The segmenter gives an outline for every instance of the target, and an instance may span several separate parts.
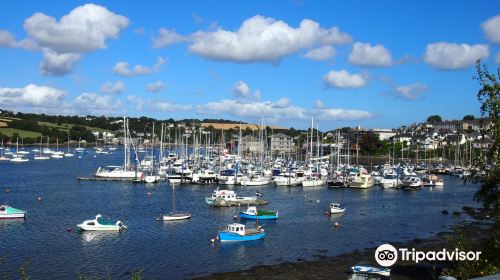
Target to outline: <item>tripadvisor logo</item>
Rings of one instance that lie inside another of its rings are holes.
[[[387,267],[394,265],[398,258],[398,254],[397,249],[393,246],[389,244],[383,244],[378,247],[375,252],[375,258],[378,264],[382,266]]]
[[[375,252],[375,259],[379,265],[386,267],[394,265],[398,259],[398,255],[402,261],[412,261],[416,263],[426,260],[430,261],[478,261],[482,251],[459,251],[458,249],[452,250],[443,249],[438,251],[432,251],[424,252],[415,250],[414,248],[410,250],[406,248],[399,248],[399,250],[390,244],[383,244],[378,247]]]

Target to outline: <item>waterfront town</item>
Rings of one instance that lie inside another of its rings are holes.
[[[71,0],[54,3],[24,0],[1,3],[0,13],[0,231],[0,279],[353,279],[498,280],[500,276],[500,8],[498,1],[310,1],[294,0],[272,1],[94,1]]]

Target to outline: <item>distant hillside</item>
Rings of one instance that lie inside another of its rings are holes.
[[[203,122],[201,125],[202,127],[207,128],[211,126],[215,129],[221,129],[225,130],[232,129],[237,129],[242,128],[240,129],[245,130],[248,128],[252,130],[258,130],[259,126],[255,124],[232,123],[223,123],[207,122]],[[287,130],[287,128],[285,128],[277,126],[268,126],[272,129],[281,130]]]

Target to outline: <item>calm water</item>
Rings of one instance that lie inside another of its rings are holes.
[[[366,190],[347,189],[266,187],[234,187],[240,195],[253,195],[258,188],[270,203],[266,208],[280,210],[280,220],[265,224],[267,235],[264,241],[213,246],[210,242],[218,227],[230,223],[237,208],[212,208],[205,204],[204,197],[209,196],[215,186],[184,185],[176,188],[177,209],[192,212],[192,220],[175,223],[158,222],[154,219],[172,208],[172,190],[165,182],[152,186],[122,182],[78,182],[75,177],[91,175],[99,165],[122,163],[121,154],[113,155],[44,161],[32,161],[22,164],[0,163],[0,201],[29,212],[27,221],[0,221],[0,263],[0,276],[6,273],[16,277],[20,265],[28,261],[31,279],[76,279],[79,272],[104,278],[107,266],[114,279],[127,278],[130,271],[141,269],[145,279],[169,279],[188,278],[219,272],[239,270],[262,264],[273,264],[301,259],[314,259],[319,255],[335,255],[363,248],[377,246],[388,241],[401,241],[428,236],[446,229],[461,218],[441,214],[442,209],[459,210],[465,205],[475,205],[471,197],[476,188],[469,183],[465,185],[456,177],[445,177],[445,186],[441,189],[425,188],[417,193],[376,187]],[[98,213],[124,221],[129,229],[123,233],[97,233],[91,241],[88,235],[75,232],[76,224],[93,217]],[[330,202],[342,202],[348,207],[344,216],[331,217],[324,214]],[[334,227],[335,220],[341,224],[339,228]],[[73,232],[67,232],[66,227],[73,227]]]

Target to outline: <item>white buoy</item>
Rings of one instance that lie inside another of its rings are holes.
[[[38,197],[37,200],[40,201],[43,199],[40,197]]]
[[[334,225],[335,227],[339,227],[341,225],[337,222],[335,222]]]
[[[211,243],[215,243],[215,239],[213,238],[210,239]]]

